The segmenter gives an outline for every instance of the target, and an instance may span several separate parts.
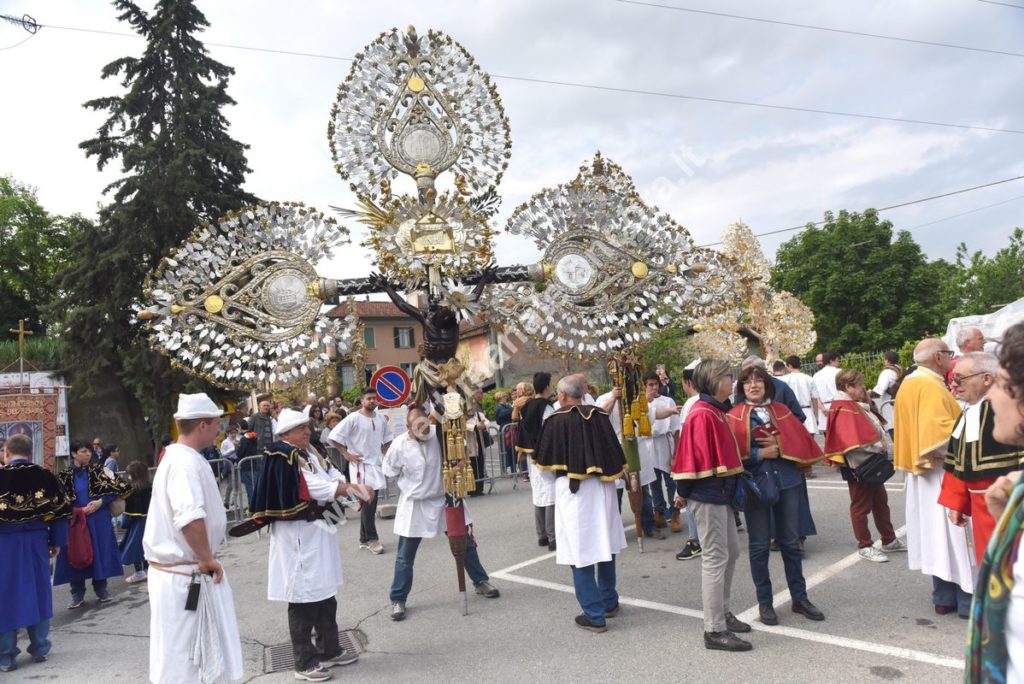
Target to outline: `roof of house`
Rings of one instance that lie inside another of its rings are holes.
[[[357,316],[364,319],[378,319],[411,318],[390,301],[354,301]],[[349,302],[343,302],[330,310],[326,315],[331,318],[340,318],[349,314]]]

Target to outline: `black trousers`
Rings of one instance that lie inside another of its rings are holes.
[[[292,644],[295,671],[304,671],[316,666],[321,661],[335,657],[341,653],[336,619],[337,601],[334,597],[311,603],[288,603],[288,617],[290,636]],[[314,629],[316,633],[315,644],[312,635]]]
[[[362,505],[360,521],[360,544],[379,539],[375,519],[378,502],[378,492],[374,491],[370,502],[363,502]]]

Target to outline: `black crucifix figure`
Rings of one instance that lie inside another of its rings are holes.
[[[465,394],[459,385],[466,368],[455,358],[459,339],[459,314],[450,307],[442,304],[440,294],[428,287],[428,306],[425,311],[409,303],[383,275],[372,274],[368,283],[376,290],[385,292],[398,309],[420,323],[423,328],[423,358],[413,374],[414,401],[422,407],[429,399],[431,406],[430,416],[442,427],[438,434],[442,455],[447,531],[451,551],[456,561],[459,591],[462,596],[463,615],[468,612],[465,573],[465,557],[468,541],[468,534],[463,501],[466,494],[476,486],[476,477],[483,473],[474,473],[466,457],[466,407]],[[480,272],[470,298],[471,303],[478,301],[486,285],[496,280],[496,268],[489,267]]]

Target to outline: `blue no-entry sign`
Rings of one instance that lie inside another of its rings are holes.
[[[375,371],[370,380],[370,386],[376,393],[378,404],[389,408],[401,405],[407,401],[411,393],[411,383],[407,373],[397,366],[384,366]]]

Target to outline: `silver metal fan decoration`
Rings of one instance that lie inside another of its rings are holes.
[[[196,229],[189,239],[162,261],[147,281],[138,317],[148,322],[154,347],[171,357],[173,364],[225,387],[251,387],[258,383],[286,382],[322,369],[336,353],[346,354],[355,333],[353,319],[346,324],[319,316],[323,292],[333,283],[320,278],[312,265],[331,255],[331,250],[347,241],[347,231],[331,218],[302,205],[291,203],[269,203],[246,207]]]
[[[544,349],[577,355],[600,354],[648,339],[651,331],[718,305],[730,292],[716,254],[695,249],[687,231],[669,216],[647,206],[639,197],[630,179],[619,167],[598,153],[572,182],[542,191],[514,212],[506,227],[510,233],[532,237],[543,254],[544,286],[524,284],[492,286],[484,297],[493,322],[518,328]]]
[[[438,174],[451,168],[467,194],[478,195],[498,185],[508,162],[510,145],[509,126],[496,89],[468,52],[448,35],[432,29],[420,37],[411,26],[404,34],[397,29],[383,33],[357,56],[348,77],[341,85],[331,114],[328,135],[336,170],[362,199],[389,194],[389,182],[401,173],[415,178],[420,189],[431,188]]]

